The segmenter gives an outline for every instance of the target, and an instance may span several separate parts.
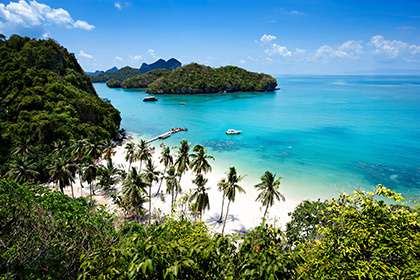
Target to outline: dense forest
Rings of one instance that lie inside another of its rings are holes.
[[[139,74],[140,73],[138,69],[130,67],[131,66],[127,66],[120,69],[117,69],[112,71],[108,71],[100,73],[96,73],[92,75],[90,75],[92,82],[106,82],[110,80],[122,81],[128,78]]]
[[[218,223],[223,227],[220,233],[213,232],[202,220],[203,214],[210,208],[207,175],[211,170],[212,157],[202,145],[191,146],[185,139],[176,147],[162,146],[161,153],[153,157],[154,149],[144,140],[123,142],[124,156],[127,166],[116,165],[113,161],[116,142],[110,141],[118,135],[120,115],[109,102],[100,99],[72,54],[52,40],[35,40],[14,35],[7,39],[0,35],[0,150],[1,156],[0,203],[0,279],[420,279],[420,208],[404,202],[402,196],[380,184],[369,192],[357,191],[324,201],[304,201],[289,214],[291,219],[284,229],[273,226],[269,218],[269,209],[284,198],[280,191],[281,179],[267,170],[254,187],[258,194],[257,200],[263,208],[260,226],[235,233],[225,233],[225,226],[228,221],[230,205],[235,203],[236,194],[247,192],[242,186],[242,177],[232,165],[216,186],[223,199]],[[234,67],[223,67],[215,70],[226,73],[226,82],[238,75],[249,75]],[[182,77],[178,86],[189,81],[182,67],[155,81],[162,79]],[[189,169],[194,177],[191,190],[186,192],[181,179]],[[155,209],[153,197],[168,202],[169,213],[163,213]],[[111,213],[94,198],[99,193],[116,208]],[[190,76],[192,80],[214,70],[206,69]],[[254,78],[271,79],[262,74],[250,74]],[[198,69],[204,69],[199,65],[189,65],[185,69]],[[201,87],[192,83],[193,90]]]
[[[37,40],[13,35],[7,41],[3,36],[0,42],[0,165],[0,174],[4,174],[11,166],[31,166],[31,170],[37,174],[37,179],[47,179],[46,169],[53,161],[53,154],[54,146],[58,143],[66,144],[79,139],[91,139],[96,142],[110,140],[117,136],[120,122],[119,112],[108,102],[98,97],[88,77],[84,73],[73,54],[72,54],[52,40]]]
[[[161,93],[174,94],[212,93],[225,92],[273,91],[277,86],[277,81],[269,75],[260,73],[254,73],[238,67],[233,66],[229,66],[214,68],[194,63],[176,69],[153,82],[148,87],[147,92],[155,94]]]

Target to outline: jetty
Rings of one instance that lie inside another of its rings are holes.
[[[184,132],[189,130],[186,128],[171,128],[170,130],[153,138],[148,140],[147,143],[150,143],[158,140],[162,140],[167,138],[174,134],[180,132]]]

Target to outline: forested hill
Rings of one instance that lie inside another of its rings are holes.
[[[121,118],[118,111],[109,103],[98,97],[91,83],[90,78],[86,76],[74,56],[53,40],[38,40],[13,35],[7,40],[4,36],[0,37],[0,161],[1,168],[0,173],[5,172],[8,166],[24,160],[26,164],[31,164],[42,180],[45,167],[50,159],[49,155],[55,143],[68,143],[73,139],[89,138],[97,141],[109,139],[117,135]]]
[[[251,72],[241,68],[233,66],[227,66],[218,68],[214,68],[207,66],[194,63],[176,69],[158,79],[149,85],[147,91],[156,94],[160,93],[177,94],[209,93],[226,92],[230,92],[269,91],[274,91],[277,86],[277,81],[271,76],[267,74]]]

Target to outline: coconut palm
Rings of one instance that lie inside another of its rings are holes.
[[[234,202],[236,195],[237,192],[240,192],[245,193],[244,189],[238,184],[242,179],[242,177],[237,175],[237,173],[235,167],[230,167],[227,178],[226,182],[226,186],[224,187],[224,191],[225,195],[228,200],[228,202],[225,217],[223,224],[222,231],[222,236],[224,233],[224,231],[229,211],[229,209],[231,202]]]
[[[95,162],[90,161],[84,169],[82,175],[82,180],[87,182],[89,185],[90,194],[90,198],[95,194],[94,185],[93,187],[93,182],[96,180],[98,171],[98,167],[95,163]]]
[[[160,173],[153,164],[152,160],[150,159],[149,159],[146,164],[145,177],[148,184],[148,189],[149,209],[149,225],[151,222],[151,202],[152,194],[151,196],[152,191],[151,191],[153,183],[154,182],[158,182]]]
[[[113,142],[109,140],[102,143],[102,158],[104,159],[112,165],[112,158],[115,153],[114,146]]]
[[[135,154],[135,159],[139,161],[139,172],[141,172],[142,167],[142,163],[143,161],[147,162],[152,157],[150,148],[145,140],[141,139],[139,145],[138,143],[137,148]]]
[[[125,160],[129,162],[129,165],[128,170],[132,169],[131,168],[132,162],[136,161],[135,160],[135,152],[136,154],[135,147],[135,143],[131,142],[128,142],[125,146],[126,153],[125,158]]]
[[[178,151],[177,158],[174,165],[175,165],[179,179],[179,183],[181,180],[181,178],[183,174],[187,171],[190,163],[189,158],[189,150],[190,148],[188,142],[185,140],[183,140],[179,143],[181,144]]]
[[[165,177],[166,187],[166,192],[171,195],[171,213],[174,213],[175,194],[181,192],[181,189],[180,184],[177,177],[176,170],[174,166],[170,166]]]
[[[110,193],[111,193],[115,190],[114,186],[119,182],[124,175],[125,171],[124,173],[122,169],[115,167],[112,161],[107,161],[107,165],[100,165],[98,168],[98,179],[97,186],[102,189],[109,194]]]
[[[34,163],[28,158],[24,156],[25,157],[19,157],[14,160],[9,166],[8,171],[6,175],[14,179],[18,182],[22,182],[27,181],[31,182],[35,181],[39,174],[40,173],[36,171],[36,167]]]
[[[13,155],[17,156],[21,156],[24,157],[29,156],[32,152],[32,151],[29,139],[26,138],[26,139],[19,143],[17,147],[14,149],[13,154]]]
[[[138,220],[143,209],[143,205],[145,201],[144,195],[146,192],[146,188],[148,187],[148,183],[143,176],[142,176],[137,172],[136,168],[132,167],[132,169],[129,173],[127,177],[123,182],[123,205],[126,210],[130,212],[134,212]]]
[[[201,173],[206,173],[211,171],[211,166],[208,161],[210,159],[214,160],[214,157],[210,155],[206,154],[205,148],[201,145],[195,145],[193,149],[194,154],[193,152],[190,156],[192,159],[190,165],[191,168],[196,174]]]
[[[196,178],[192,182],[197,186],[190,198],[190,201],[193,201],[193,209],[195,212],[199,212],[200,221],[202,219],[202,215],[203,213],[206,209],[210,209],[209,196],[208,198],[207,188],[205,188],[205,184],[206,184],[208,180],[204,178],[202,174],[197,174]]]
[[[61,190],[60,191],[64,193],[64,189],[65,187],[70,185],[72,189],[72,195],[74,198],[73,187],[74,180],[76,169],[76,165],[66,159],[61,157],[57,157],[53,165],[49,168],[50,180],[56,183],[57,187]]]
[[[276,178],[276,176],[267,170],[261,178],[261,182],[255,186],[260,192],[256,200],[261,202],[266,208],[264,213],[263,220],[265,220],[268,209],[274,204],[275,200],[280,200],[285,201],[285,197],[279,192],[280,182],[281,177]]]
[[[157,195],[159,194],[162,184],[163,181],[165,177],[164,176],[168,167],[169,166],[173,164],[173,158],[170,152],[170,150],[169,146],[164,146],[161,152],[160,163],[164,165],[164,171],[163,171],[159,186],[158,190],[156,194]]]
[[[223,179],[219,181],[217,185],[220,192],[222,192],[222,202],[221,213],[219,218],[217,222],[220,223],[223,221],[224,202],[225,200],[225,189],[227,185],[226,179],[223,178]]]

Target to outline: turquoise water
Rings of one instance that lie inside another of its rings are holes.
[[[141,100],[146,94],[139,90],[110,89],[104,84],[94,84],[99,96],[109,99],[121,111],[123,128],[146,138],[160,134],[172,127],[187,127],[189,132],[176,134],[165,142],[175,144],[185,138],[194,144],[200,143],[208,147],[210,153],[216,157],[218,167],[226,168],[230,165],[236,165],[240,172],[256,180],[266,169],[283,176],[283,187],[289,195],[301,198],[329,197],[344,191],[349,192],[356,188],[372,190],[375,184],[382,183],[412,199],[418,199],[420,195],[420,77],[396,76],[282,76],[277,78],[281,89],[273,93],[248,93],[184,96],[160,96],[157,103],[145,103]],[[226,136],[225,131],[230,128],[242,130],[243,134],[236,136]]]

